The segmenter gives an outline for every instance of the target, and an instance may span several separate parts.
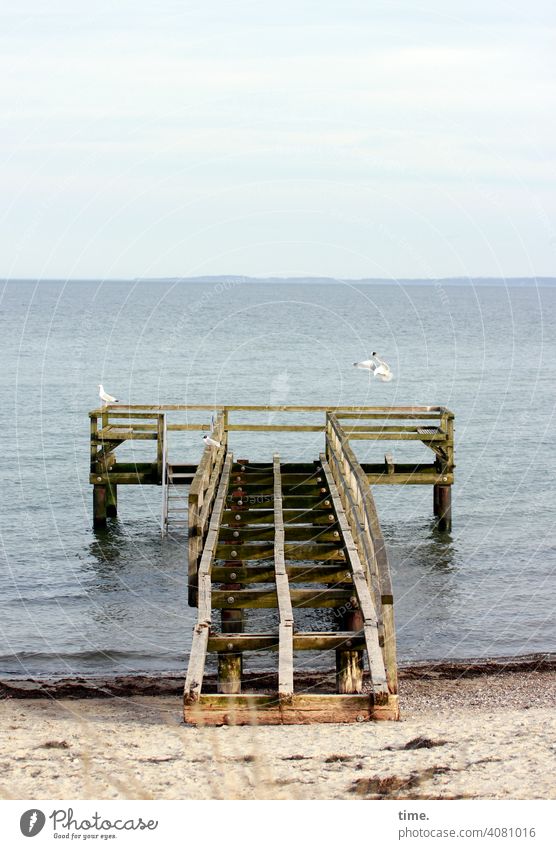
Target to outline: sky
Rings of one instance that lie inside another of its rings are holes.
[[[1,186],[0,276],[14,278],[117,278],[215,275],[365,277],[551,276],[556,274],[555,63],[556,6],[548,1],[483,0],[414,2],[263,0],[188,0],[149,2],[142,0],[18,0],[0,0],[0,164]]]

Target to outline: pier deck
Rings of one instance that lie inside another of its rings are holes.
[[[451,529],[451,486],[453,482],[453,413],[442,407],[378,407],[344,408],[227,406],[219,408],[213,424],[169,421],[166,416],[210,410],[206,406],[122,407],[114,405],[91,412],[91,482],[94,486],[94,515],[97,528],[117,512],[117,485],[152,484],[162,487],[161,527],[164,533],[177,524],[188,527],[189,604],[198,608],[184,690],[184,720],[196,724],[342,722],[398,718],[396,647],[391,576],[371,485],[398,484],[428,484],[434,487],[433,506],[440,530]],[[237,431],[272,431],[323,432],[325,450],[312,462],[284,462],[277,453],[266,463],[233,458],[229,436]],[[389,452],[382,463],[360,464],[352,445],[353,440],[415,440],[427,446],[434,455],[430,463],[397,464]],[[198,465],[172,463],[168,455],[168,432],[209,429],[218,446],[207,447]],[[325,679],[309,693],[296,691],[294,666],[305,663],[309,651],[321,658],[328,651],[335,657],[335,685]],[[261,651],[275,655],[276,684],[272,691],[245,691],[244,660]],[[156,440],[156,459],[150,463],[125,464],[116,460],[115,451],[125,440]],[[244,413],[320,414],[321,424],[232,422],[232,417]],[[203,684],[207,655],[214,654],[218,667],[217,692],[208,692]]]

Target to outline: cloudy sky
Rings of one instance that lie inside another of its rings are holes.
[[[0,163],[2,186],[1,277],[119,277],[224,274],[357,277],[527,276],[556,274],[555,109],[556,14],[553,2],[498,0],[399,2],[395,0],[283,0],[279,3],[217,0],[97,0],[93,3],[80,0],[0,0]]]

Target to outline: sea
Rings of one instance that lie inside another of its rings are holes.
[[[129,404],[445,405],[454,411],[456,455],[452,533],[440,535],[433,521],[431,488],[424,486],[377,486],[374,491],[393,576],[399,659],[403,662],[511,656],[555,650],[556,538],[554,521],[556,360],[556,287],[551,280],[348,281],[260,281],[232,277],[206,280],[10,281],[0,282],[0,571],[0,677],[176,672],[185,670],[196,610],[187,607],[187,533],[177,530],[165,539],[160,532],[161,487],[119,488],[119,514],[103,532],[92,529],[92,488],[89,483],[89,411],[98,406],[98,383]],[[233,433],[229,439],[235,455],[262,462],[278,450],[284,460],[315,460],[323,447],[323,434]],[[401,462],[433,456],[424,445],[356,442],[359,459],[380,462],[388,449]],[[172,435],[170,460],[197,463],[203,447],[198,431]],[[383,384],[352,365],[377,350],[395,372],[393,382]],[[122,459],[150,457],[150,442],[123,446]],[[189,422],[208,420],[210,414],[191,414]],[[262,421],[243,414],[236,421]]]

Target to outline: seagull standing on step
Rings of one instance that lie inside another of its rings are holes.
[[[203,438],[204,441],[206,446],[209,446],[219,448],[221,447],[221,443],[210,436],[208,435],[204,435]]]
[[[102,384],[98,384],[99,392],[99,397],[103,403],[103,406],[107,406],[107,405],[120,402],[118,401],[120,400],[112,396],[105,391]]]
[[[393,374],[388,364],[374,351],[372,354],[372,359],[353,363],[354,366],[361,369],[365,369],[374,374],[375,377],[383,382],[390,382],[393,378]]]

